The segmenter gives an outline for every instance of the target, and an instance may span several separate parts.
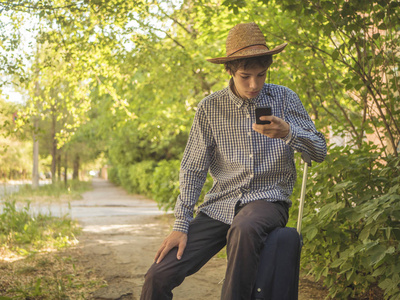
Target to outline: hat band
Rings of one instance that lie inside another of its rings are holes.
[[[231,56],[236,53],[245,49],[262,49],[267,48],[268,51],[270,49],[264,44],[254,44],[256,45],[251,45],[243,47],[239,49],[235,50],[228,54],[227,53],[227,57]]]

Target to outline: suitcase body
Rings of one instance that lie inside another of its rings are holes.
[[[252,300],[294,300],[298,299],[298,288],[299,276],[300,256],[302,245],[302,241],[301,237],[295,228],[287,227],[282,228],[277,228],[268,235],[260,254],[260,259],[256,282],[252,296]]]
[[[259,265],[256,282],[252,294],[252,300],[298,300],[298,292],[300,261],[300,256],[303,243],[301,233],[301,228],[307,178],[308,165],[311,165],[311,159],[307,154],[303,153],[302,158],[305,163],[304,168],[297,225],[297,229],[289,227],[279,228],[274,229],[268,236],[261,251]]]

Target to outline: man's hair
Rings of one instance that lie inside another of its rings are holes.
[[[242,68],[245,70],[254,67],[258,67],[269,68],[273,61],[272,55],[264,55],[266,56],[262,56],[246,58],[230,61],[229,61],[225,63],[224,62],[225,70],[229,72],[233,75],[235,75],[236,71]]]

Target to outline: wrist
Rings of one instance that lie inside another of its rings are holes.
[[[285,125],[285,130],[283,132],[282,136],[280,138],[284,139],[289,135],[290,131],[290,125],[286,122],[285,121],[286,127]]]
[[[288,126],[287,128],[286,135],[282,136],[281,139],[285,141],[285,142],[290,140],[292,137],[292,129],[289,123],[286,122],[287,126]]]

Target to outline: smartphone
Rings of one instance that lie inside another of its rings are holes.
[[[263,116],[268,116],[272,115],[272,108],[270,107],[258,107],[255,109],[256,115],[256,124],[268,124],[272,123],[270,121],[266,121],[260,120],[260,117]]]

